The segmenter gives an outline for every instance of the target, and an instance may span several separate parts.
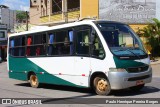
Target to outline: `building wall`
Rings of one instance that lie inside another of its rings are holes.
[[[35,3],[34,0],[30,0],[31,2],[30,13],[30,17],[31,15],[30,20],[31,24],[38,24],[42,23],[43,25],[43,23],[54,22],[52,23],[59,21],[61,22],[65,20],[64,15],[63,13],[56,14],[52,14],[52,9],[48,9],[52,7],[52,5],[53,1],[51,0],[47,1],[49,0],[41,0],[44,2],[40,2],[42,1],[40,0]],[[68,19],[69,21],[78,20],[80,18],[93,17],[97,17],[97,18],[99,17],[98,10],[99,10],[98,7],[99,0],[80,0],[80,10],[76,10],[74,11],[68,12]],[[62,3],[62,9],[64,12],[64,0],[60,3]],[[50,12],[50,16],[49,18],[49,14]],[[41,14],[38,14],[39,13]],[[36,15],[37,14],[39,15]],[[33,16],[35,17],[32,17]]]
[[[90,17],[97,17],[98,19],[99,15],[97,14],[99,14],[98,10],[99,11],[98,3],[99,5],[99,0],[80,0],[80,16],[81,18]]]
[[[67,9],[65,6],[65,2],[66,4],[67,0],[63,0],[62,2],[59,1],[58,3],[62,3],[62,9],[63,12],[59,12],[60,13],[53,14],[53,10],[52,9],[48,9],[52,7],[53,3],[53,1],[51,0],[49,1],[48,1],[46,5],[47,5],[47,15],[42,15],[40,18],[40,23],[42,23],[43,24],[52,22],[53,23],[64,22],[65,21],[65,17],[64,13],[62,13],[65,12]],[[80,10],[73,10],[75,11],[71,11],[67,13],[68,20],[70,21],[75,19],[76,21],[80,16]],[[50,12],[50,16],[49,14]],[[55,6],[55,3],[54,4]]]
[[[34,8],[30,8],[29,12],[30,11],[29,13],[30,17],[30,23],[33,24],[39,24],[40,22],[40,18],[41,14],[40,13],[39,15],[40,11],[38,11],[36,7]]]
[[[14,24],[16,24],[16,11],[12,10],[10,10],[7,8],[5,9],[4,7],[1,11],[1,23],[3,24],[7,24],[7,29],[12,30],[14,29]]]
[[[156,17],[156,11],[159,11],[157,10],[156,9],[156,0],[139,0],[141,1],[135,0],[99,0],[99,15],[101,19],[105,19],[113,21],[118,21],[128,23],[138,23],[142,24],[150,22],[152,19]]]
[[[142,28],[144,27],[139,27],[151,20],[152,18],[157,16],[158,8],[158,0],[144,0],[140,1],[136,0],[132,0],[133,3],[131,4],[130,0],[80,0],[80,10],[74,11],[75,12],[70,12],[68,13],[68,17],[69,19],[73,19],[75,20],[79,18],[94,17],[96,17],[100,19],[104,19],[109,20],[118,21],[126,23],[130,23],[132,24],[131,26],[134,30],[138,28]],[[35,15],[36,13],[40,13],[40,15],[37,15],[30,19],[32,24],[37,23],[35,24],[51,22],[64,21],[64,15],[60,13],[55,15],[52,14],[52,8],[51,10],[49,9],[52,5],[52,0],[42,0],[44,2],[41,2],[41,0],[37,0],[38,1],[36,5],[35,3],[34,6],[37,5],[39,10],[33,9],[35,7],[31,7],[30,10],[30,15]],[[128,6],[135,7],[137,10],[138,8],[143,10],[143,11],[140,10],[140,12],[133,9],[134,10],[126,10],[131,8],[129,7],[125,7]],[[127,9],[122,12],[117,12],[115,11],[115,8],[118,11],[121,11],[119,7],[123,6]],[[145,6],[146,10],[144,10],[143,9],[141,6],[142,5],[146,2],[147,6]],[[49,17],[49,12],[51,15],[50,19]],[[41,7],[41,5],[43,5],[43,10]],[[42,12],[42,10],[45,11],[46,12]],[[115,12],[117,13],[115,13],[115,14],[111,12]],[[31,0],[32,2],[35,0]],[[62,9],[63,11],[63,7],[62,5]],[[114,10],[114,11],[110,11],[113,10]],[[120,19],[122,18],[123,20]]]
[[[39,24],[40,22],[40,17],[45,16],[49,13],[48,12],[47,6],[48,0],[30,0],[30,11],[29,9],[30,13],[30,23],[33,24]]]

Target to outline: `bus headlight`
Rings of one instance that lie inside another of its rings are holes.
[[[123,68],[109,68],[109,71],[114,72],[124,72],[127,71]]]

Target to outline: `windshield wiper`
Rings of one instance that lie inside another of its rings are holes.
[[[127,50],[124,49],[120,49],[113,52],[125,51]]]
[[[145,54],[147,53],[143,50],[139,48],[133,48],[130,50],[140,50]]]
[[[141,60],[140,56],[136,54],[133,52],[128,48],[129,49],[125,49],[128,51],[138,58],[140,60]]]
[[[133,52],[128,48],[129,49],[120,49],[113,52],[125,51],[128,51],[138,58],[140,60],[141,60],[140,56],[136,54]]]

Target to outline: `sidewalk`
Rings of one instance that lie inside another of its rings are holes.
[[[151,65],[153,65],[160,64],[160,58],[156,58],[154,62],[154,60],[151,60]]]

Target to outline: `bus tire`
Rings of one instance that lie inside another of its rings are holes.
[[[141,85],[130,87],[131,90],[137,92],[141,90],[145,85],[146,84],[143,84]]]
[[[95,77],[93,81],[93,87],[95,92],[99,95],[109,95],[111,91],[111,87],[109,82],[107,78],[103,75],[99,75]]]
[[[31,87],[36,88],[40,87],[39,86],[39,82],[37,77],[36,74],[31,74],[30,77],[30,83]]]

